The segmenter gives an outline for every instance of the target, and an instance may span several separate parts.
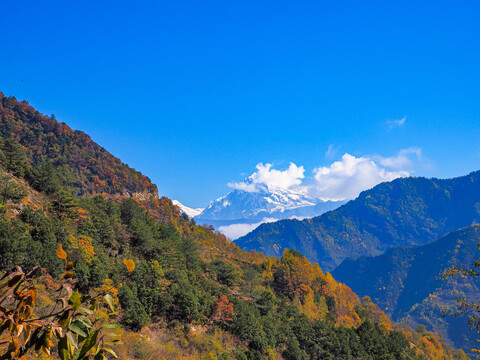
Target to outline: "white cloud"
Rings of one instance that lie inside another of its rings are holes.
[[[330,159],[334,158],[337,153],[339,149],[337,148],[332,144],[331,143],[328,147],[327,151],[325,153],[325,157],[326,159]]]
[[[411,147],[400,150],[395,156],[387,157],[376,155],[358,157],[345,153],[340,160],[332,163],[328,166],[318,167],[313,170],[313,177],[305,178],[305,167],[291,163],[286,170],[273,169],[271,164],[258,164],[254,173],[243,182],[228,184],[232,188],[249,192],[259,192],[259,185],[293,189],[321,200],[346,200],[356,198],[360,192],[371,188],[382,182],[391,181],[397,178],[409,176],[413,171],[425,162],[422,158],[422,150],[417,147]],[[265,218],[261,221],[253,224],[242,223],[220,226],[218,230],[229,238],[235,240],[257,228],[261,223],[276,221],[279,219]],[[327,153],[335,148],[331,146]]]
[[[420,160],[422,156],[422,152],[420,148],[416,147],[411,147],[404,149],[400,150],[396,156],[390,157],[386,157],[376,156],[375,158],[382,166],[397,170],[400,169],[407,169],[412,167],[415,160]],[[414,155],[414,159],[410,158]]]
[[[318,167],[313,170],[313,176],[305,180],[305,167],[291,163],[286,170],[273,169],[270,163],[265,164],[260,163],[256,166],[257,170],[243,182],[227,184],[231,188],[248,192],[256,192],[260,191],[260,185],[294,190],[322,200],[343,200],[356,198],[361,191],[369,189],[382,182],[394,180],[395,178],[408,176],[412,174],[416,168],[425,167],[427,163],[422,157],[422,150],[418,147],[411,147],[400,150],[395,156],[387,157],[376,155],[358,157],[345,153],[339,161],[335,161],[330,166]],[[327,153],[334,150],[334,146],[329,146]],[[248,224],[239,224],[244,227],[252,226]],[[232,227],[232,229],[239,229],[239,227]]]
[[[384,181],[390,181],[399,177],[407,176],[411,173],[405,170],[389,171],[379,166],[369,157],[356,157],[346,153],[342,157],[341,161],[337,161],[328,167],[319,167],[314,170],[314,181],[311,186],[311,194],[323,200],[337,200],[352,199],[358,196],[361,191],[368,189]]]
[[[241,237],[254,230],[263,223],[278,221],[278,219],[270,218],[264,218],[261,222],[250,224],[243,223],[237,224],[233,224],[224,226],[220,226],[217,230],[222,233],[226,236],[231,240],[235,240]]]
[[[403,118],[396,120],[387,120],[386,122],[390,129],[397,127],[403,127],[406,121],[406,116],[403,117]]]
[[[280,170],[272,169],[272,164],[268,163],[264,165],[260,163],[256,165],[257,171],[252,174],[246,181],[238,183],[229,183],[228,186],[234,189],[250,192],[258,192],[257,184],[261,184],[272,187],[287,189],[301,184],[304,177],[305,170],[303,166],[298,166],[291,162],[289,166],[286,170]]]
[[[233,182],[226,184],[231,188],[247,192],[258,192],[258,190],[255,183],[237,182]]]
[[[283,171],[272,169],[271,170],[272,164],[258,164],[257,167],[258,172],[254,173],[251,177],[254,182],[264,184],[268,186],[273,186],[283,188],[288,188],[296,185],[300,185],[304,176],[305,171],[303,166],[298,167],[294,163],[290,163],[289,168]]]

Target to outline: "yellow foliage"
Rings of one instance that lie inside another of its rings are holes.
[[[376,304],[372,302],[370,297],[364,296],[359,307],[359,312],[365,317],[378,324],[386,329],[390,331],[393,329],[391,321],[381,309]]]
[[[328,312],[328,307],[324,296],[321,296],[317,304],[317,319],[320,320],[325,320],[326,316]]]
[[[300,312],[306,315],[309,320],[316,320],[320,318],[320,313],[318,308],[314,301],[314,295],[313,291],[309,286],[309,292],[303,296],[303,300],[300,304],[299,306]]]
[[[108,278],[104,280],[103,284],[99,287],[95,289],[95,292],[99,294],[106,294],[110,295],[112,304],[116,309],[119,306],[118,291],[115,286],[114,288],[113,281]]]
[[[277,358],[277,354],[275,350],[270,347],[269,346],[266,352],[266,360],[276,360]]]
[[[90,265],[95,258],[95,254],[94,248],[92,244],[92,240],[90,237],[83,235],[78,236],[78,239],[72,235],[69,239],[70,244],[72,249],[72,258],[75,262],[81,260]]]
[[[150,265],[152,270],[157,277],[163,277],[164,275],[163,269],[162,267],[157,260],[153,260]]]
[[[61,259],[66,260],[67,256],[67,253],[63,250],[62,245],[63,244],[59,244],[58,249],[56,251],[56,255]]]

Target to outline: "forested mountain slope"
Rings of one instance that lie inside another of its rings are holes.
[[[173,224],[182,232],[189,231],[188,227],[181,228],[183,223],[181,211],[166,197],[159,197],[157,188],[148,177],[125,164],[96,143],[84,132],[71,129],[68,125],[58,122],[55,118],[42,115],[25,101],[19,102],[13,97],[6,97],[0,91],[0,160],[12,174],[29,182],[33,188],[48,195],[56,194],[59,198],[59,189],[66,189],[73,195],[84,195],[91,196],[97,194],[120,201],[124,198],[133,197],[147,207],[155,218],[161,221]]]
[[[348,287],[340,283],[296,251],[286,250],[280,258],[269,258],[259,252],[245,252],[213,230],[196,225],[166,198],[158,199],[154,186],[148,180],[113,157],[87,137],[35,112],[32,108],[11,98],[2,97],[0,160],[0,271],[20,266],[26,271],[39,267],[41,274],[36,281],[39,292],[34,317],[46,310],[42,307],[52,303],[52,295],[63,280],[61,276],[67,264],[57,256],[61,244],[73,269],[75,289],[85,294],[108,292],[118,316],[110,321],[120,322],[124,329],[119,334],[123,342],[115,348],[121,359],[259,359],[311,359],[328,358],[359,359],[466,359],[464,352],[453,350],[432,333],[399,328],[369,299],[361,299]],[[135,264],[128,272],[124,264],[128,260]],[[0,333],[0,351],[5,343]]]
[[[361,295],[368,295],[397,321],[406,321],[412,325],[422,324],[452,340],[457,347],[472,348],[476,346],[476,339],[468,327],[466,317],[456,318],[448,317],[442,318],[442,309],[452,309],[453,299],[464,296],[468,299],[475,298],[479,292],[480,280],[472,279],[450,279],[446,281],[441,277],[444,270],[451,267],[472,264],[479,256],[478,243],[480,243],[480,225],[475,225],[453,232],[438,240],[425,245],[413,247],[396,247],[377,257],[362,257],[356,260],[345,260],[333,273],[335,278],[351,286],[354,291]]]
[[[29,176],[53,176],[48,172],[54,172],[46,164],[51,164],[62,173],[64,181],[79,194],[99,194],[103,192],[113,195],[119,195],[138,196],[142,198],[147,198],[152,195],[158,196],[157,188],[146,176],[124,164],[117,158],[91,140],[89,136],[81,131],[74,131],[68,125],[56,121],[54,117],[48,117],[39,113],[25,102],[18,102],[14,97],[6,97],[0,91],[0,132],[8,148],[12,152],[17,145],[13,140],[17,140],[25,152],[28,166],[23,168],[19,166],[14,169],[17,174]],[[43,169],[36,169],[41,163]],[[32,169],[38,170],[33,175]]]
[[[400,178],[390,182],[380,184],[370,190],[362,192],[358,198],[335,210],[314,218],[300,221],[294,220],[284,220],[273,223],[263,224],[255,230],[235,242],[238,246],[247,250],[255,249],[269,255],[279,256],[285,247],[301,251],[309,260],[318,262],[323,269],[332,270],[346,258],[357,258],[361,256],[379,255],[394,246],[424,244],[440,237],[447,233],[480,221],[480,171],[464,176],[452,179]]]

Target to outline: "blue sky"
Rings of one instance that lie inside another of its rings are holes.
[[[480,1],[404,1],[400,2],[316,1],[150,1],[12,1],[2,4],[0,71],[0,91],[28,101],[39,110],[90,134],[92,138],[125,162],[146,174],[158,185],[160,193],[192,206],[202,206],[229,191],[228,183],[237,182],[254,172],[258,163],[272,163],[275,169],[287,169],[290,162],[305,168],[305,178],[313,178],[313,170],[340,160],[345,153],[381,162],[399,155],[402,149],[421,149],[421,155],[414,151],[407,154],[411,162],[404,164],[409,174],[442,177],[458,176],[480,168],[480,5]]]

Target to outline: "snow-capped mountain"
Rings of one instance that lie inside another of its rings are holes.
[[[191,208],[184,205],[177,200],[172,200],[172,203],[177,206],[187,215],[191,218],[192,218],[200,214],[205,209],[201,208]]]
[[[341,206],[346,201],[324,201],[310,196],[300,187],[292,189],[256,184],[255,191],[248,191],[236,189],[224,196],[214,201],[198,215],[194,217],[198,224],[210,224],[233,240],[253,230],[262,223],[291,218],[300,218],[313,217]]]
[[[315,206],[319,201],[304,194],[287,189],[277,188],[269,188],[266,186],[262,186],[255,192],[249,192],[241,190],[234,190],[222,197],[214,201],[203,211],[199,217],[203,219],[220,220],[260,219],[269,216],[279,217],[285,212],[300,208]]]

